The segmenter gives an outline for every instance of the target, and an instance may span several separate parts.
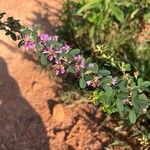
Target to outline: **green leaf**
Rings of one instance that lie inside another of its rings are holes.
[[[54,43],[54,41],[48,41],[50,40],[46,41],[46,45],[49,47],[53,45]]]
[[[117,98],[122,99],[127,99],[128,97],[128,93],[126,93],[119,91],[121,92],[117,93]]]
[[[69,65],[67,69],[67,72],[70,73],[75,73],[75,69],[71,66]]]
[[[116,105],[120,113],[121,112],[124,110],[124,106],[123,103],[121,99],[117,99],[116,101]]]
[[[12,22],[13,22],[14,18],[12,17],[8,17],[7,20],[9,23]]]
[[[142,85],[145,87],[149,87],[150,85],[150,81],[144,81]]]
[[[128,93],[127,82],[128,84],[127,80],[122,80],[119,85],[120,90],[125,93]]]
[[[86,86],[86,80],[82,77],[81,79],[80,77],[79,84],[80,86],[83,90]]]
[[[148,134],[148,140],[150,140],[150,131]]]
[[[38,33],[35,31],[33,31],[30,33],[30,37],[33,38],[33,39],[37,37]]]
[[[106,92],[106,96],[109,97],[110,97],[115,94],[114,93],[114,92],[111,86],[106,85],[103,87]]]
[[[94,73],[98,73],[98,66],[95,62],[94,65],[94,66],[89,68],[91,72],[92,71]]]
[[[119,7],[113,6],[111,10],[113,15],[114,15],[119,22],[124,23],[125,19],[124,13]]]
[[[112,79],[110,76],[106,76],[108,77],[104,77],[101,81],[101,84],[105,85],[111,83]]]
[[[17,40],[17,37],[15,33],[11,32],[10,34],[11,38],[15,41]]]
[[[93,76],[91,75],[85,75],[85,77],[84,77],[86,81],[93,80]]]
[[[41,44],[37,42],[36,43],[36,49],[39,50],[41,49]]]
[[[132,101],[131,101],[136,112],[137,113],[139,114],[143,112],[142,111],[139,103],[140,102],[139,97],[138,95],[132,95]],[[133,96],[134,96],[134,97],[133,98]]]
[[[142,77],[141,79],[140,77],[138,80],[138,86],[139,86],[141,90],[146,90],[150,85],[150,81],[143,81]]]
[[[92,60],[89,56],[87,59],[86,57],[85,64],[86,65],[92,62]]]
[[[7,36],[11,34],[10,30],[9,32],[8,30],[5,34],[6,36],[7,34]]]
[[[149,103],[145,94],[140,94],[139,96],[137,95],[136,97],[132,98],[132,102],[134,107],[135,107],[137,113],[142,113],[144,108],[147,108],[149,104]]]
[[[72,49],[69,53],[69,55],[73,57],[79,54],[80,52],[80,50],[78,49]]]
[[[41,54],[41,60],[40,58],[41,62],[42,65],[47,65],[48,63],[47,57],[43,54]]]
[[[21,30],[21,33],[24,35],[28,34],[28,36],[31,32],[31,30],[27,28],[25,28]]]
[[[129,64],[125,64],[124,69],[125,67],[125,71],[131,71],[131,65]]]
[[[98,7],[98,5],[100,1],[98,0],[93,0],[89,1],[82,6],[77,12],[77,14],[80,14],[84,12],[85,11],[87,11],[93,8],[93,9],[97,7]]]
[[[18,44],[19,49],[24,43],[24,40],[21,40]]]
[[[140,78],[138,80],[138,86],[141,86],[143,84],[143,80],[144,79]]]
[[[99,73],[103,76],[107,76],[111,74],[112,73],[108,70],[100,70]]]
[[[130,110],[129,113],[129,119],[131,123],[135,123],[137,118],[137,117],[134,111],[132,110]]]
[[[60,48],[64,45],[61,43],[56,43],[55,46],[56,48]]]

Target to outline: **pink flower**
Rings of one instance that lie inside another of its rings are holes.
[[[61,75],[65,73],[65,66],[64,68],[63,63],[62,65],[60,61],[56,61],[56,64],[53,66],[56,73],[56,75]]]
[[[27,43],[26,41],[24,45],[23,45],[26,51],[30,50],[35,49],[35,43],[31,41],[27,41]]]
[[[58,35],[53,35],[49,37],[49,40],[54,41],[58,41]]]
[[[117,83],[118,78],[117,77],[113,77],[115,78],[112,78],[112,81],[111,83],[114,87]]]
[[[81,68],[84,68],[84,60],[82,56],[81,55],[77,55],[74,59],[76,63],[75,64],[76,72],[79,72]]]
[[[49,48],[44,48],[46,49],[42,52],[45,54],[47,54],[49,61],[51,61],[57,57],[57,51],[52,48],[53,47],[47,47]]]
[[[80,72],[81,69],[84,68],[84,60],[82,56],[81,55],[77,55],[74,59],[75,60],[75,64],[76,76],[79,76]]]
[[[30,36],[27,34],[23,36],[23,37],[25,41],[29,41],[30,40]]]
[[[70,46],[66,44],[65,45],[58,49],[59,54],[60,53],[64,52],[68,52],[70,50]]]
[[[39,35],[39,39],[43,42],[44,42],[48,41],[49,37],[49,35],[44,33],[42,33]]]

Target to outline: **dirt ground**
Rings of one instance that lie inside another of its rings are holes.
[[[32,56],[22,53],[17,47],[15,43],[5,36],[4,33],[0,33],[0,150],[102,150],[104,149],[117,138],[112,130],[114,124],[106,124],[102,131],[101,127],[104,120],[108,120],[105,115],[97,110],[97,108],[90,104],[80,104],[76,106],[64,106],[59,103],[57,93],[60,89],[60,85],[54,81],[51,77],[49,77],[47,72],[41,71],[37,68],[36,61]],[[53,33],[56,25],[58,25],[58,20],[57,16],[64,0],[8,0],[10,1],[1,0],[0,11],[6,12],[8,16],[13,16],[18,19],[20,19],[22,23],[27,25],[40,24],[43,31],[50,33]],[[128,144],[127,149],[139,149],[137,145],[132,145],[127,137],[123,138],[119,137]],[[113,149],[125,149],[116,147]]]

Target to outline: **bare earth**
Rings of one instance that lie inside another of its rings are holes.
[[[0,33],[0,150],[102,150],[110,143],[117,139],[108,127],[110,125],[112,129],[114,124],[110,124],[101,130],[100,126],[105,118],[104,114],[97,111],[97,108],[90,104],[81,104],[77,106],[64,106],[58,102],[57,90],[60,90],[60,85],[51,78],[49,77],[47,72],[38,70],[35,59],[28,55],[23,53],[17,48],[16,43],[12,41],[2,33]],[[64,0],[1,0],[0,11],[6,12],[8,16],[13,16],[18,19],[20,19],[22,23],[27,25],[40,24],[43,31],[50,33],[54,33],[54,28],[58,22],[56,15],[61,7]],[[133,149],[139,150],[137,146],[128,146],[128,150]],[[127,139],[123,139],[130,145],[131,143]],[[118,148],[119,150],[124,148]],[[117,148],[113,148],[117,150]]]

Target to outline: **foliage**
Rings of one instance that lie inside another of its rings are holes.
[[[97,96],[93,102],[97,104],[101,104],[104,110],[110,113],[114,113],[118,112],[122,117],[127,115],[131,123],[135,123],[138,117],[143,114],[147,115],[147,111],[149,107],[150,101],[148,97],[150,81],[145,81],[141,78],[135,75],[131,76],[128,72],[130,71],[130,65],[128,64],[121,63],[120,70],[121,73],[116,76],[113,75],[116,69],[109,71],[105,65],[101,66],[94,62],[93,63],[90,57],[85,59],[81,54],[79,49],[73,49],[66,44],[60,43],[57,35],[50,36],[47,34],[41,33],[40,35],[34,28],[33,31],[25,27],[22,31],[22,36],[23,34],[25,44],[23,46],[27,51],[32,50],[36,53],[42,65],[47,66],[51,66],[55,71],[56,75],[65,76],[65,75],[74,74],[77,82],[79,81],[79,84],[82,89],[92,90],[97,89],[93,92]]]
[[[60,17],[62,21],[63,25],[61,30],[64,39],[72,44],[72,43],[77,47],[81,48],[83,50],[82,52],[88,55],[90,53],[95,56],[95,54],[93,54],[93,50],[95,50],[97,44],[102,44],[109,47],[110,52],[114,58],[118,58],[122,61],[128,62],[136,68],[137,68],[141,71],[144,78],[149,78],[150,69],[150,65],[148,60],[150,59],[149,50],[150,43],[148,39],[141,43],[138,40],[138,36],[144,26],[145,22],[150,22],[150,2],[147,0],[127,0],[123,1],[117,0],[80,0],[76,2],[72,0],[67,0],[65,4],[64,3],[64,8],[62,13]]]
[[[89,57],[85,59],[81,54],[81,51],[78,49],[73,49],[65,43],[58,42],[58,35],[52,35],[52,36],[43,33],[39,33],[37,28],[35,27],[31,29],[24,27],[20,25],[20,27],[15,29],[11,26],[9,26],[9,30],[12,32],[21,34],[22,39],[17,46],[23,46],[25,50],[29,52],[31,51],[35,53],[44,67],[48,67],[53,68],[56,74],[62,77],[69,77],[69,75],[74,76],[74,80],[80,85],[80,88],[90,91],[93,91],[93,96],[91,96],[91,101],[96,105],[101,105],[104,111],[108,112],[110,114],[115,113],[119,113],[123,119],[129,119],[131,123],[135,123],[138,119],[140,120],[144,118],[150,118],[150,98],[149,100],[150,93],[149,89],[150,81],[144,81],[131,67],[131,65],[117,60],[112,57],[111,53],[109,53],[109,48],[105,47],[102,45],[96,47],[95,51],[100,57],[100,61],[104,63],[99,63],[93,62],[91,58]],[[148,144],[150,138],[150,134],[147,128],[143,127],[140,131],[142,135],[141,143]],[[1,23],[2,30],[8,31],[8,29],[4,28],[7,23]],[[141,124],[139,128],[142,128]]]
[[[20,31],[22,27],[20,23],[19,24],[19,20],[16,20],[12,17],[8,17],[6,21],[2,21],[3,18],[6,13],[2,12],[4,13],[0,13],[0,30],[2,30],[6,32],[4,33],[8,36],[9,36],[15,41],[19,39],[20,39],[21,34]]]

